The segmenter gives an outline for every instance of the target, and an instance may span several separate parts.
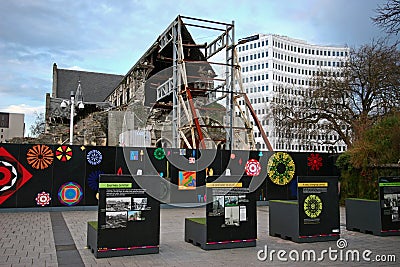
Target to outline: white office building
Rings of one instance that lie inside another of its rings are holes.
[[[328,152],[333,150],[340,153],[346,150],[346,146],[342,141],[336,142],[333,146],[324,144],[325,139],[333,141],[340,139],[334,133],[327,136],[320,134],[316,134],[304,136],[283,133],[275,124],[272,118],[267,116],[269,107],[273,101],[277,101],[278,92],[294,96],[301,94],[310,89],[310,81],[317,71],[324,71],[334,73],[339,71],[338,67],[343,66],[349,52],[349,48],[342,46],[323,46],[310,44],[304,41],[273,34],[260,34],[258,39],[238,45],[238,59],[241,69],[243,87],[263,127],[274,150],[283,151],[301,152],[305,151]],[[260,134],[255,127],[255,141],[261,144],[261,149],[267,148]],[[279,88],[291,88],[283,91]],[[244,105],[243,100],[239,104]]]

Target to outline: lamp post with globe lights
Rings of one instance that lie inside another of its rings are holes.
[[[70,101],[64,99],[60,105],[62,109],[68,108],[66,107],[70,106],[70,123],[69,140],[69,144],[73,146],[73,137],[74,133],[73,132],[74,128],[74,124],[75,108],[76,107],[79,109],[83,109],[84,105],[82,96],[80,80],[78,82],[78,87],[76,91],[76,94],[75,93],[74,91],[71,91],[70,96]],[[77,103],[76,100],[76,96],[77,94],[78,99]],[[80,96],[81,99],[79,99]]]

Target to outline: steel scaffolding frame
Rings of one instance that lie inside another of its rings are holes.
[[[172,57],[168,59],[172,61],[172,76],[157,88],[157,101],[172,94],[172,135],[171,146],[177,148],[181,147],[183,143],[189,148],[198,148],[203,149],[210,148],[206,140],[210,140],[209,128],[227,128],[225,140],[221,140],[227,150],[242,149],[255,150],[256,146],[254,139],[253,126],[250,120],[250,114],[256,126],[261,134],[268,149],[272,151],[272,148],[257,116],[243,88],[240,67],[237,59],[234,29],[234,22],[226,23],[184,16],[178,16],[160,36],[158,40],[159,53],[171,43],[172,47]],[[222,84],[210,89],[198,89],[190,87],[188,79],[189,78],[186,64],[195,62],[185,58],[184,48],[189,47],[199,49],[204,55],[206,61],[202,62],[212,65],[225,66],[225,79],[209,78],[213,82],[217,80]],[[220,94],[212,102],[216,102],[225,100],[226,118],[224,125],[207,125],[204,121],[194,102],[196,93],[201,92]],[[195,27],[221,33],[208,44],[184,44],[182,36],[182,27]],[[235,111],[237,111],[244,126],[235,126]],[[222,62],[211,62],[212,58],[220,56],[224,54]],[[237,102],[242,98],[245,105],[244,111]],[[187,124],[182,123],[185,117]],[[189,129],[190,137],[186,136]]]

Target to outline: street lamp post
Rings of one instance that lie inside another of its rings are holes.
[[[71,109],[70,116],[70,135],[69,139],[70,141],[70,145],[73,145],[73,129],[74,121],[75,103],[75,92],[73,91],[71,91],[70,98],[71,96],[70,111]]]
[[[84,107],[83,101],[81,89],[80,81],[78,81],[78,87],[76,93],[79,102],[75,103],[75,92],[73,91],[70,92],[70,101],[63,100],[60,106],[63,110],[64,109],[68,106],[70,106],[70,122],[69,141],[69,145],[73,145],[74,126],[75,106],[76,104],[79,109],[83,109]],[[82,98],[80,101],[79,98],[80,97]]]

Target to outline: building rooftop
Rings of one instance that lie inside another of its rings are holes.
[[[56,63],[54,63],[53,68],[53,97],[59,98],[70,99],[70,92],[76,90],[78,85],[78,81],[81,80],[81,86],[84,102],[102,102],[108,96],[124,77],[123,75],[100,73],[93,72],[72,70],[66,69],[58,69]]]

